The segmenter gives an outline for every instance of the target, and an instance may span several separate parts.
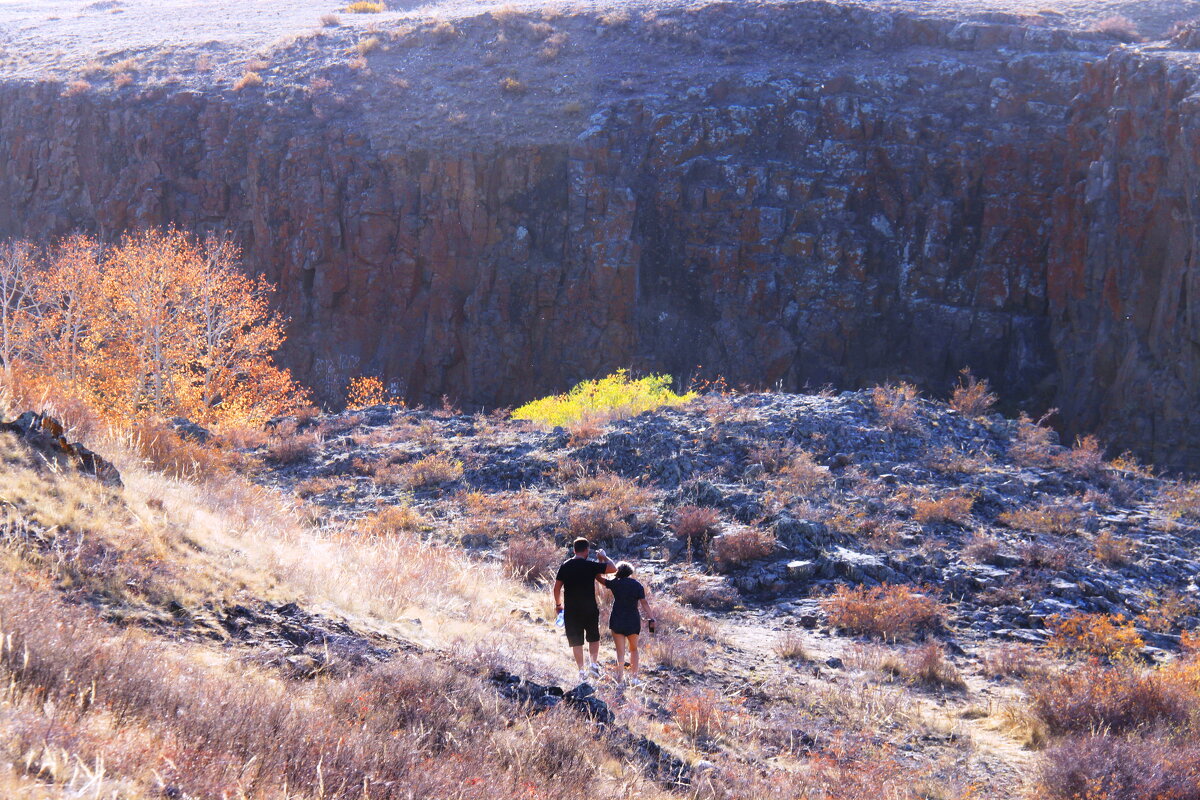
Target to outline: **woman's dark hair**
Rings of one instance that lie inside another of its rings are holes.
[[[616,577],[619,578],[623,578],[630,577],[633,573],[633,568],[629,562],[623,561],[617,564]]]

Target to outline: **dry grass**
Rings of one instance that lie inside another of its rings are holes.
[[[929,594],[907,585],[885,585],[873,588],[840,586],[836,592],[821,602],[832,626],[853,632],[871,635],[893,641],[908,640],[919,634],[937,629],[944,625],[947,614],[945,607]]]
[[[1050,466],[1054,448],[1054,432],[1040,424],[1041,420],[1035,423],[1023,412],[1017,421],[1015,436],[1008,449],[1008,456],[1020,465],[1034,467]],[[1046,416],[1056,412],[1050,411]]]
[[[371,2],[367,0],[359,0],[346,6],[345,11],[349,13],[380,13],[385,10],[385,6],[384,2]]]
[[[1103,456],[1103,449],[1095,436],[1088,435],[1078,438],[1073,448],[1057,452],[1051,457],[1051,462],[1054,466],[1067,472],[1082,477],[1094,477],[1106,468]]]
[[[500,79],[499,86],[503,93],[513,95],[519,95],[524,94],[527,90],[526,85],[517,79],[510,76]]]
[[[960,690],[966,689],[966,684],[958,670],[946,657],[944,648],[939,644],[930,642],[909,653],[905,661],[903,672],[905,678],[915,684],[929,688]]]
[[[72,97],[81,95],[87,93],[92,87],[88,81],[82,79],[69,82],[63,89],[62,94],[65,97]]]
[[[1122,15],[1114,15],[1105,18],[1093,24],[1090,28],[1091,32],[1099,33],[1123,43],[1131,43],[1144,41],[1135,22]]]
[[[234,91],[242,91],[246,89],[261,87],[264,82],[260,74],[254,71],[246,71],[233,85]]]
[[[1092,555],[1098,561],[1109,566],[1117,567],[1127,565],[1133,561],[1137,552],[1137,545],[1135,541],[1127,537],[1117,536],[1108,530],[1104,530],[1093,540]]]
[[[1055,499],[1044,499],[1034,505],[1003,512],[997,517],[1000,523],[1010,528],[1038,533],[1061,535],[1073,535],[1079,532],[1082,511],[1076,503]]]
[[[804,636],[796,631],[786,631],[778,637],[773,648],[776,655],[782,659],[789,661],[809,661],[810,657],[806,644]]]
[[[463,464],[449,455],[438,453],[425,456],[399,466],[396,475],[397,483],[412,489],[440,486],[459,480],[463,474]]]
[[[353,46],[352,51],[360,56],[365,56],[380,48],[381,44],[379,37],[372,36],[358,42]]]
[[[1000,552],[1000,540],[977,531],[963,549],[964,556],[977,563],[990,564]]]
[[[294,427],[281,426],[277,433],[268,442],[265,457],[269,461],[282,465],[290,465],[311,459],[320,448],[322,441],[318,434],[314,432],[297,432]]]
[[[373,513],[360,520],[356,526],[365,535],[373,537],[390,537],[417,532],[430,527],[426,517],[409,503],[403,501],[383,506]]]
[[[988,678],[1012,678],[1023,679],[1046,674],[1049,668],[1047,661],[1032,646],[1016,643],[1006,643],[990,648],[981,655],[981,670]]]
[[[323,27],[338,27],[341,23],[340,17],[336,14],[328,13],[321,16],[320,23]]]

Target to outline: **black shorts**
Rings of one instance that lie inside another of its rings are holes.
[[[599,624],[599,609],[573,613],[569,612],[564,614],[564,628],[570,647],[583,646],[586,635],[586,642],[596,642],[600,641]]]

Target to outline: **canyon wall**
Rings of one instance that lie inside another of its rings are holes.
[[[734,384],[849,387],[904,377],[942,394],[967,364],[1013,402],[1037,408],[1059,405],[1069,431],[1100,430],[1108,441],[1174,467],[1200,468],[1200,426],[1187,426],[1187,413],[1197,405],[1199,349],[1191,268],[1197,147],[1187,70],[1162,54],[1112,53],[1092,39],[1006,22],[964,23],[858,13],[838,16],[802,42],[804,53],[783,64],[713,72],[681,94],[613,98],[567,139],[405,141],[384,133],[376,111],[302,91],[266,96],[153,88],[134,93],[63,96],[57,83],[0,86],[0,235],[50,236],[83,227],[109,237],[133,227],[173,222],[191,229],[231,230],[245,249],[247,265],[278,283],[277,306],[292,319],[284,361],[332,402],[353,374],[380,374],[418,402],[448,396],[467,406],[511,404],[622,366],[724,376]],[[800,35],[781,29],[794,51]]]

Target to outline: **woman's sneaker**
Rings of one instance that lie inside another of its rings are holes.
[[[589,675],[587,669],[581,669],[578,674],[579,680],[581,684],[585,684],[589,682]]]
[[[589,666],[589,670],[592,677],[599,679],[602,673],[600,665],[596,662],[592,662]]]

